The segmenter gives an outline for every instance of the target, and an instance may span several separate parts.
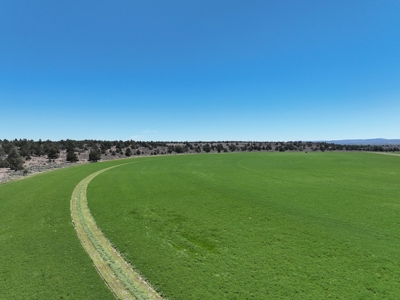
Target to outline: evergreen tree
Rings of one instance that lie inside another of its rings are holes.
[[[10,152],[6,160],[7,160],[8,164],[10,169],[17,171],[18,170],[22,170],[24,169],[23,166],[24,161],[23,160],[16,149],[14,147]]]
[[[207,152],[207,153],[211,151],[211,148],[209,144],[205,144],[203,147],[203,151]]]
[[[74,148],[69,148],[67,151],[67,155],[66,160],[73,163],[74,162],[80,161],[79,160],[76,154],[73,149]]]
[[[183,153],[184,151],[184,150],[180,145],[176,145],[178,146],[175,146],[174,151],[177,153]]]
[[[128,147],[127,146],[125,153],[126,156],[129,157],[132,155],[131,149]]]
[[[48,157],[49,161],[51,159],[55,159],[59,157],[59,151],[57,147],[52,145],[53,146],[48,147],[47,152]]]
[[[92,162],[96,162],[101,159],[101,155],[99,151],[95,150],[91,150],[89,154],[89,161]]]
[[[0,158],[0,168],[9,168],[9,164],[7,160],[1,160]]]

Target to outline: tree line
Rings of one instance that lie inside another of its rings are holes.
[[[193,142],[182,142],[172,141],[166,142],[140,141],[128,140],[124,141],[120,140],[109,141],[97,140],[70,140],[50,141],[19,139],[9,140],[5,139],[0,141],[0,168],[9,168],[13,170],[20,170],[24,169],[23,165],[25,161],[30,160],[33,156],[38,157],[46,156],[49,161],[59,158],[61,150],[66,152],[66,161],[71,163],[79,161],[79,155],[82,153],[89,153],[88,160],[92,162],[96,162],[107,156],[112,157],[119,157],[123,156],[128,157],[135,155],[157,155],[186,153],[235,152],[268,151],[277,151],[281,152],[290,151],[360,151],[387,152],[400,152],[399,145],[346,145],[322,142],[288,141],[290,142],[256,142],[234,141],[221,141],[207,142],[203,141]]]

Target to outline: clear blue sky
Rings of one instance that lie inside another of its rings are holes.
[[[0,139],[26,138],[31,139],[114,139],[195,141],[200,140],[248,140],[253,141],[324,140],[356,138],[400,138],[400,1],[341,0],[329,1],[234,1],[155,1],[151,0],[135,1],[0,1]]]

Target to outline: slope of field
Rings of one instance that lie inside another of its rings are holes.
[[[71,221],[70,208],[71,194],[75,187],[84,177],[106,167],[128,162],[124,160],[78,166],[40,174],[21,180],[7,183],[0,185],[0,299],[114,299],[113,295],[101,279],[79,241]]]
[[[93,215],[103,232],[149,281],[171,299],[325,299],[329,298],[352,299],[395,299],[400,293],[399,245],[400,241],[400,161],[398,157],[361,153],[242,153],[238,154],[195,155],[159,157],[140,164],[130,164],[104,172],[94,179],[88,187],[88,202]]]

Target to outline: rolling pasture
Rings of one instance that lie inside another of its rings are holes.
[[[396,299],[400,294],[399,232],[400,228],[400,157],[361,153],[249,153],[235,154],[174,156],[150,159],[144,163],[125,165],[102,173],[91,182],[88,189],[88,200],[90,209],[99,226],[105,234],[135,267],[156,287],[171,299],[325,299],[329,298],[350,299]]]
[[[380,155],[365,153],[254,153],[160,156],[83,165],[36,175],[25,179],[0,185],[0,299],[114,299],[113,295],[99,276],[81,245],[71,222],[70,201],[75,186],[85,177],[107,167],[122,164],[100,174],[90,182],[87,192],[87,200],[94,219],[107,237],[157,290],[170,299],[396,299],[400,293],[400,265],[399,261],[400,227],[400,160],[398,156]]]

